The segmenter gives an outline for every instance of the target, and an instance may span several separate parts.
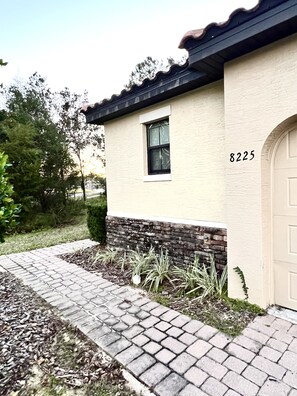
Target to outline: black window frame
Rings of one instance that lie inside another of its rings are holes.
[[[153,121],[147,124],[146,125],[147,148],[147,157],[148,171],[148,175],[168,174],[171,173],[171,161],[169,169],[164,169],[152,170],[152,164],[151,153],[154,151],[162,149],[168,149],[169,153],[169,162],[170,160],[170,140],[169,123],[169,119],[167,116],[166,118],[159,120]],[[166,120],[168,124],[169,142],[165,144],[161,144],[153,146],[150,146],[150,129],[149,129],[152,125],[161,123]]]

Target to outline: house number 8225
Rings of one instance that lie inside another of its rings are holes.
[[[253,160],[255,156],[254,154],[254,150],[253,150],[249,152],[247,151],[234,153],[230,153],[230,162],[237,162],[242,161]]]

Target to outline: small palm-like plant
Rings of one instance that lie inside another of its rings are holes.
[[[178,286],[177,286],[179,290],[189,295],[193,296],[198,295],[197,299],[198,298],[202,300],[209,296],[221,296],[225,293],[226,289],[227,275],[227,265],[224,269],[220,277],[216,269],[214,257],[211,254],[210,259],[210,264],[207,268],[204,264],[200,265],[198,256],[196,256],[194,261],[192,265],[189,265],[186,269],[182,268],[175,267],[173,271],[178,278],[174,280],[179,282]]]
[[[160,254],[156,256],[155,260],[151,268],[148,269],[146,275],[144,282],[144,286],[148,286],[148,289],[157,292],[166,278],[171,283],[171,279],[169,275],[170,267],[170,260],[168,256],[168,251],[164,254],[162,250],[161,250]]]
[[[93,259],[95,264],[96,263],[100,262],[106,265],[110,264],[114,264],[117,261],[119,252],[117,249],[109,248],[105,249],[107,250],[97,252],[94,257]]]

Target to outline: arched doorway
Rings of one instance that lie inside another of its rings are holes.
[[[272,180],[273,184],[272,194],[273,252],[274,290],[274,300],[275,304],[292,309],[297,310],[297,123],[288,128],[285,134],[281,136],[276,147],[273,162],[273,176]]]

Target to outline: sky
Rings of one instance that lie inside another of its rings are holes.
[[[89,102],[94,103],[121,92],[136,64],[142,61],[148,56],[158,59],[165,59],[170,56],[179,60],[186,52],[177,48],[186,31],[202,28],[212,22],[226,21],[232,11],[240,7],[251,9],[258,0],[80,0],[0,0],[0,57],[9,64],[0,69],[0,82],[7,86],[17,80],[25,80],[36,71],[45,78],[52,91],[58,91],[67,86],[72,92],[81,93],[86,89],[89,93]]]

